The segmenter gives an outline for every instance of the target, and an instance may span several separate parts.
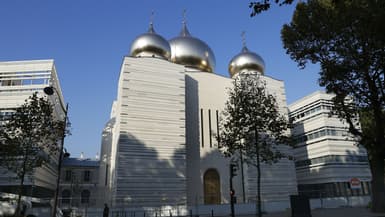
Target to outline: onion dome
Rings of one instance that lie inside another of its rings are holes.
[[[161,36],[155,33],[152,22],[151,21],[150,26],[148,32],[138,36],[133,42],[131,46],[130,52],[130,56],[137,57],[154,57],[163,58],[169,60],[171,56],[171,52],[170,45],[166,39],[165,39]]]
[[[240,53],[234,57],[232,59],[229,64],[229,72],[231,77],[233,77],[237,74],[241,72],[257,72],[263,75],[264,73],[265,68],[265,64],[262,58],[257,54],[248,50],[246,46],[244,45],[242,49],[241,53]]]
[[[215,67],[215,58],[214,54],[211,49],[206,43],[199,39],[191,36],[188,30],[185,22],[183,22],[183,26],[179,36],[174,38],[170,40],[171,52],[171,61],[175,63],[198,69],[204,71],[209,72],[213,72]]]

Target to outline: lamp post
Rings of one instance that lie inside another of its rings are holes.
[[[56,217],[57,208],[58,202],[59,189],[61,173],[62,162],[64,146],[64,140],[66,132],[67,121],[68,115],[68,102],[64,108],[63,102],[59,99],[60,105],[64,113],[63,128],[62,136],[61,139],[59,156],[58,165],[58,173],[55,192],[54,198],[54,202],[52,216]],[[52,86],[51,86],[43,88],[44,93],[48,95],[52,95],[56,92],[57,95],[60,96],[59,95],[56,88]]]
[[[242,186],[243,203],[246,203],[245,192],[244,174],[243,157],[243,153],[241,149],[240,152],[240,158],[241,170]],[[243,138],[240,140],[242,148],[244,147],[245,139]]]

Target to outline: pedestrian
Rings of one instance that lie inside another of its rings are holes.
[[[108,217],[109,213],[109,208],[107,204],[106,203],[104,204],[103,217]]]

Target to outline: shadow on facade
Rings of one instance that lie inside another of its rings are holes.
[[[200,162],[200,147],[199,140],[200,142],[199,113],[199,104],[198,83],[195,79],[187,75],[185,77],[186,88],[185,92],[186,96],[186,122],[186,148],[187,154],[186,158],[187,166],[186,164],[187,174],[187,203],[190,205],[195,204],[202,203],[202,192],[198,192],[202,183],[201,179]]]
[[[162,146],[153,141],[153,147],[150,147],[140,140],[128,132],[120,134],[118,151],[118,155],[116,161],[115,177],[117,184],[113,194],[112,203],[114,207],[127,208],[147,209],[144,207],[152,207],[177,206],[186,204],[186,153],[184,144],[180,144],[181,148]],[[171,154],[170,149],[175,149]]]

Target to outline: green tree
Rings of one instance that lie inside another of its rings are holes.
[[[250,16],[254,16],[260,13],[269,9],[272,3],[270,2],[274,2],[274,3],[279,5],[279,6],[291,4],[295,1],[293,0],[271,0],[273,1],[267,0],[261,0],[257,1],[254,1],[249,3],[249,8],[253,9],[252,10]]]
[[[307,63],[319,63],[321,67],[319,84],[326,88],[327,92],[336,94],[333,100],[335,113],[349,124],[349,131],[360,139],[360,144],[364,145],[367,150],[372,174],[372,212],[385,212],[385,204],[384,168],[385,148],[385,117],[384,113],[385,99],[385,30],[385,1],[375,0],[309,0],[305,2],[298,3],[290,24],[284,25],[281,33],[285,49],[292,59],[296,61],[300,67],[305,67]],[[356,114],[363,112],[363,131],[355,123]],[[352,100],[346,100],[347,96]]]
[[[269,164],[276,163],[280,159],[288,156],[278,148],[278,144],[288,144],[289,139],[288,134],[289,123],[286,117],[279,112],[275,97],[267,92],[265,84],[261,79],[259,75],[253,74],[242,74],[233,81],[233,87],[229,93],[229,97],[225,105],[223,116],[220,126],[220,132],[218,139],[224,154],[228,157],[239,157],[242,155],[245,161],[248,165],[255,166],[257,170],[257,195],[258,217],[262,216],[261,209],[261,193],[260,189],[261,175],[261,163],[265,163]]]
[[[57,156],[59,149],[58,142],[62,135],[64,125],[62,121],[58,121],[54,118],[52,105],[43,97],[38,97],[37,93],[33,93],[20,107],[16,108],[14,112],[0,124],[0,166],[4,167],[15,174],[20,181],[18,189],[17,207],[14,215],[19,215],[21,207],[21,197],[23,193],[23,188],[25,180],[32,175],[35,169],[53,160],[50,156]]]

